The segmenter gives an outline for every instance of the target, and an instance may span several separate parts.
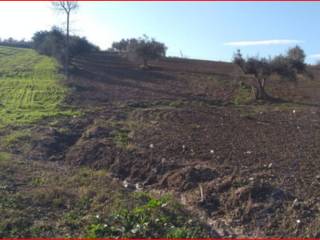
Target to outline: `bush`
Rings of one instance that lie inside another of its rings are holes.
[[[138,39],[131,38],[133,39],[122,39],[122,40],[118,42],[114,42],[112,45],[112,50],[120,52],[128,52],[134,48],[138,43]]]
[[[12,47],[27,48],[31,48],[32,46],[32,42],[28,41],[23,40],[25,39],[20,40],[16,40],[12,38],[10,38],[6,39],[0,40],[0,45],[5,46]]]
[[[280,56],[277,56],[270,62],[271,66],[273,72],[278,74],[279,75],[288,79],[294,79],[296,72],[292,66],[289,59],[286,57],[282,55],[278,55]]]
[[[33,43],[33,48],[41,54],[54,57],[60,62],[63,63],[65,54],[65,37],[61,30],[57,28],[53,27],[51,31],[40,31],[35,33],[32,39]]]
[[[87,230],[87,238],[103,238],[107,237],[128,238],[142,238],[177,237],[212,237],[209,230],[199,223],[190,220],[189,217],[179,210],[166,196],[159,199],[153,198],[143,193],[140,197],[141,203],[130,209],[123,208],[115,212],[106,218],[97,216]]]
[[[297,71],[297,73],[302,73],[304,72],[306,67],[305,64],[305,60],[306,56],[303,50],[303,49],[298,46],[296,46],[288,50],[287,54],[287,58],[291,66],[292,70]]]
[[[86,38],[82,37],[83,38],[76,36],[71,36],[70,39],[70,56],[71,58],[91,52],[100,50],[99,49],[99,48],[88,41]]]
[[[167,48],[163,43],[159,42],[154,39],[147,36],[143,36],[142,38],[134,39],[136,38],[128,39],[122,39],[122,40],[118,42],[114,42],[112,45],[113,50],[124,53],[126,54],[128,58],[138,59],[143,61],[143,64],[146,68],[148,65],[148,61],[158,59],[162,57],[165,57]]]
[[[61,63],[64,63],[65,59],[66,49],[66,35],[58,28],[54,27],[49,31],[40,31],[35,33],[32,39],[33,41],[33,48],[40,53],[43,54],[54,57]],[[70,47],[69,51],[71,59],[77,56],[90,52],[99,50],[99,48],[88,41],[86,38],[82,38],[78,36],[70,36]]]

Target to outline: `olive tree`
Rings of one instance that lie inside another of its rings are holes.
[[[162,57],[165,57],[167,48],[164,43],[159,42],[152,38],[150,38],[146,36],[145,36],[141,38],[122,39],[122,40],[118,42],[114,42],[112,45],[113,50],[120,52],[125,53],[129,56],[136,58],[142,60],[143,64],[144,67],[148,67],[148,61],[158,59]]]
[[[158,59],[165,56],[167,48],[163,43],[159,42],[154,39],[149,39],[148,37],[144,37],[144,38],[139,39],[138,43],[135,48],[134,50],[138,57],[142,59],[143,61],[143,66],[146,67],[148,66],[148,61]]]
[[[285,79],[293,81],[297,79],[297,74],[302,73],[305,71],[306,66],[304,62],[305,58],[305,55],[303,51],[300,47],[296,47],[289,49],[286,55],[279,55],[272,58],[264,58],[254,57],[244,58],[239,50],[235,53],[233,58],[233,62],[239,66],[245,74],[249,74],[253,76],[255,83],[252,87],[255,89],[255,99],[260,100],[258,99],[264,100],[269,99],[270,95],[265,91],[267,81],[272,74],[277,74],[283,79]]]
[[[305,60],[306,56],[302,48],[298,46],[296,46],[288,50],[287,55],[288,60],[291,67],[297,71],[297,73],[301,73],[304,72],[305,68]]]

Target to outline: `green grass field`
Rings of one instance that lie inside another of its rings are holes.
[[[54,59],[41,55],[37,54],[34,50],[28,49],[5,47],[0,47],[0,128],[10,125],[19,125],[32,123],[43,118],[74,114],[72,111],[62,108],[61,104],[68,90],[63,85],[59,83],[64,77],[58,73],[59,64]]]

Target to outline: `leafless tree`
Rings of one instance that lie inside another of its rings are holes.
[[[60,1],[56,2],[53,2],[52,4],[55,10],[60,12],[64,12],[66,16],[67,20],[66,29],[66,45],[65,64],[65,72],[68,78],[69,76],[69,69],[70,49],[70,18],[71,12],[72,12],[77,9],[78,9],[79,6],[77,1]]]

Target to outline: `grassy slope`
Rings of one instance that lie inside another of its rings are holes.
[[[35,51],[28,49],[21,49],[5,47],[0,47],[0,128],[9,125],[19,125],[34,122],[46,117],[52,117],[62,115],[69,115],[73,112],[66,110],[62,110],[60,107],[67,90],[57,81],[63,77],[58,74],[56,61],[48,57],[39,55]]]
[[[73,115],[78,113],[62,107],[63,100],[67,93],[67,89],[58,81],[63,78],[58,73],[58,65],[53,59],[37,54],[34,50],[4,47],[0,47],[0,213],[0,238],[7,237],[150,237],[177,237],[212,236],[203,226],[196,221],[191,221],[191,216],[178,204],[174,200],[167,197],[152,197],[142,192],[137,193],[128,191],[112,179],[105,170],[96,171],[88,168],[73,168],[55,163],[27,161],[20,155],[13,155],[7,152],[9,144],[18,144],[22,147],[28,143],[24,137],[32,134],[32,128],[41,119],[54,117],[57,122],[57,117]]]

